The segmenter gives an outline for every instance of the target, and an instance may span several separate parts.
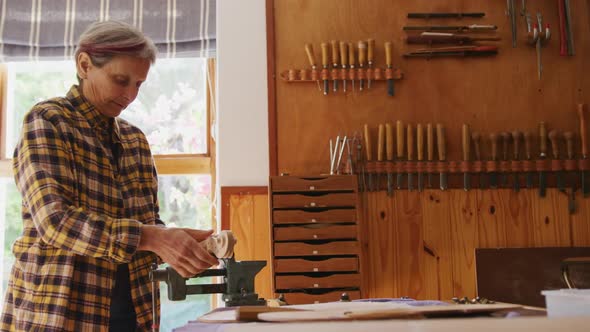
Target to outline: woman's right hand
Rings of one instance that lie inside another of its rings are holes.
[[[199,243],[213,234],[212,230],[206,231],[184,228],[169,228],[152,225],[142,225],[140,242],[137,250],[151,251],[158,255],[163,261],[167,263],[179,273],[182,277],[189,278],[214,265],[218,264],[218,260],[213,256]]]

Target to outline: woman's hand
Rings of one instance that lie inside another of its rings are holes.
[[[151,251],[158,255],[163,261],[167,263],[173,268],[182,276],[186,278],[192,277],[213,265],[218,264],[218,260],[204,249],[200,242],[213,234],[212,230],[206,231],[184,228],[169,228],[151,225],[142,225],[141,237],[138,250]]]

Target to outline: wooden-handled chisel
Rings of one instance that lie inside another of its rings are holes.
[[[393,69],[392,62],[392,43],[388,41],[384,45],[385,47],[386,65],[388,69]],[[393,78],[388,78],[387,81],[387,91],[389,96],[394,96],[394,82]]]
[[[404,127],[402,121],[398,120],[396,123],[396,132],[397,154],[397,162],[403,162],[405,144]],[[403,180],[403,173],[398,171],[396,185],[397,189],[401,189]]]
[[[575,155],[574,150],[574,142],[575,134],[570,131],[566,131],[563,135],[566,141],[567,158],[570,160],[573,160]],[[575,197],[576,185],[576,180],[574,176],[574,179],[570,181],[570,187],[571,189],[568,202],[568,212],[571,214],[575,213],[576,209]]]
[[[513,145],[513,160],[517,161],[520,160],[520,143],[522,139],[522,133],[519,131],[513,131],[512,133]],[[515,192],[519,192],[520,188],[520,181],[518,172],[514,171],[513,174],[513,189]]]
[[[478,37],[466,36],[449,33],[436,33],[426,32],[419,35],[413,35],[406,37],[406,43],[411,44],[425,44],[429,45],[434,44],[456,44],[454,45],[471,44],[480,41],[498,41],[501,39],[498,37]]]
[[[313,50],[312,44],[305,44],[305,50],[312,70],[316,70],[317,68],[317,66]],[[321,81],[317,80],[317,83],[319,91],[321,91],[321,87],[320,82]]]
[[[548,137],[551,143],[552,151],[552,155],[553,159],[560,159],[559,147],[560,139],[561,134],[557,130],[553,129],[548,133]],[[558,191],[565,192],[565,186],[563,176],[563,171],[556,171],[557,185]]]
[[[463,161],[470,162],[471,158],[470,130],[469,125],[463,123],[462,130],[462,141],[463,157]],[[463,177],[463,187],[465,191],[471,190],[470,177],[469,172],[464,172]]]
[[[439,161],[446,162],[446,152],[445,131],[445,127],[441,124],[436,124],[437,134],[436,132],[437,138],[437,145]],[[447,173],[441,170],[440,175],[440,180],[439,182],[441,190],[445,190],[448,188],[447,179]]]
[[[348,43],[348,55],[349,67],[351,72],[354,72],[356,58],[355,55],[355,49],[353,43]],[[353,78],[351,78],[351,91],[355,92],[354,91],[355,87],[355,83]]]
[[[341,41],[339,45],[340,48],[341,64],[342,69],[346,70],[348,65],[348,44],[344,42]],[[347,90],[347,84],[346,77],[342,77],[343,91],[344,92],[348,91]]]
[[[495,133],[490,133],[489,138],[490,138],[491,148],[491,161],[496,162],[497,164],[498,158],[498,142],[499,136]],[[490,171],[489,178],[490,188],[494,189],[498,188],[498,185],[497,172],[495,171],[491,172]]]
[[[385,147],[385,127],[383,124],[379,124],[378,129],[378,143],[377,160],[380,164],[384,161]],[[380,189],[381,178],[381,174],[382,173],[378,172],[376,178],[376,182],[375,187],[378,192]]]
[[[424,134],[423,125],[421,124],[417,124],[416,132],[417,140],[417,159],[419,163],[423,162],[424,158]],[[418,172],[418,191],[422,191],[424,187],[423,184],[423,174],[422,172]]]
[[[528,132],[524,132],[525,154],[525,159],[528,161],[532,161],[532,133],[527,131]],[[533,172],[529,170],[526,174],[526,187],[529,189],[533,188]]]
[[[409,124],[408,123],[406,132],[407,140],[407,154],[408,152],[407,160],[410,162],[414,160],[414,136],[413,129],[411,124]],[[413,174],[409,169],[407,174],[408,178],[408,190],[411,191],[413,190]]]
[[[433,127],[431,123],[427,123],[427,159],[430,163],[434,160],[434,131]],[[433,187],[432,172],[428,172],[427,177],[427,184],[428,188],[432,188]]]
[[[386,155],[387,161],[394,161],[394,141],[393,136],[394,138],[393,128],[390,123],[385,123],[386,137]],[[387,195],[392,197],[393,193],[393,177],[392,173],[390,169],[388,169],[387,176]]]
[[[475,160],[482,161],[481,152],[481,136],[479,132],[473,132],[472,137],[471,136],[473,143],[475,156]],[[483,180],[483,173],[480,173],[480,175],[478,178],[479,183],[478,184],[479,189],[484,189],[485,184]]]
[[[328,58],[328,44],[326,43],[321,43],[321,47],[322,65],[323,69],[327,70],[329,65]],[[323,79],[323,84],[324,92],[323,90],[324,95],[328,95],[329,85],[328,81],[327,77]]]
[[[339,45],[338,41],[334,40],[330,41],[331,47],[332,69],[339,69],[340,65],[339,64],[340,60],[339,51]],[[333,91],[337,93],[338,87],[338,81],[334,76],[333,83]]]
[[[368,68],[371,69],[373,68],[374,58],[375,39],[368,39],[367,42],[368,49],[367,50],[367,56]],[[371,76],[368,76],[367,81],[367,89],[371,89]]]
[[[461,18],[465,17],[476,18],[480,18],[485,16],[485,13],[481,12],[460,12],[454,13],[448,12],[450,13],[444,12],[434,12],[430,13],[408,13],[406,18],[419,18],[426,19],[449,18]]]
[[[506,162],[507,160],[508,162],[509,154],[508,152],[509,148],[510,134],[507,132],[502,132],[501,131],[500,136],[502,143],[502,160]],[[507,186],[507,181],[508,177],[506,173],[507,172],[502,171],[501,174],[501,184],[502,188]]]
[[[402,30],[409,31],[448,31],[461,32],[468,31],[472,32],[481,31],[490,31],[497,30],[497,25],[488,25],[470,24],[472,25],[456,26],[404,26]]]
[[[580,127],[581,152],[582,159],[588,159],[587,139],[586,118],[586,112],[584,104],[578,104],[577,109]],[[583,170],[581,172],[581,184],[583,196],[586,197],[590,196],[590,187],[587,183],[587,178],[588,176],[587,171]]]
[[[363,41],[359,41],[358,44],[358,61],[360,70],[364,69],[365,63],[366,63],[367,49],[367,42]],[[364,83],[361,77],[359,77],[359,91],[362,91],[364,87]]]
[[[546,127],[545,122],[539,122],[539,158],[543,160],[547,158],[547,131]],[[539,197],[546,197],[546,176],[545,171],[539,169]]]
[[[364,127],[365,148],[366,154],[367,162],[371,162],[373,159],[372,142],[369,128],[368,124],[365,124]],[[372,173],[368,173],[368,186],[367,190],[369,191],[373,191]]]

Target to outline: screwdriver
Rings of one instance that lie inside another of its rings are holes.
[[[374,54],[375,40],[373,39],[368,39],[367,43],[368,45],[368,56],[367,54],[368,68],[372,70],[374,58]],[[370,73],[367,78],[367,89],[371,89],[371,79],[372,73]]]
[[[318,68],[317,67],[314,54],[312,45],[308,43],[306,44],[305,45],[305,50],[307,54],[308,59],[311,66],[312,70],[316,70]],[[317,83],[319,91],[321,91],[321,87],[319,79],[318,81],[317,79]]]
[[[363,68],[364,69],[367,53],[367,43],[364,41],[359,41],[358,44],[358,51],[359,67],[361,73]],[[364,83],[362,79],[362,76],[359,75],[359,91],[363,90]]]
[[[354,76],[355,60],[355,49],[352,43],[348,43],[348,58],[350,70],[350,74],[351,86],[353,92],[355,88]]]
[[[332,68],[335,70],[339,68],[339,46],[338,41],[334,40],[333,40],[329,43],[331,43],[331,48],[332,64]],[[337,93],[338,87],[338,82],[336,76],[334,76],[333,79],[333,91]]]
[[[328,45],[325,43],[321,43],[322,62],[322,66],[324,70],[324,72],[327,71],[328,67]],[[329,88],[328,79],[327,73],[326,75],[323,79],[324,90],[323,92],[325,96],[326,94],[327,96]]]
[[[339,47],[340,45],[340,53],[341,57],[342,71],[343,75],[342,76],[343,92],[346,92],[347,90],[346,73],[346,69],[348,65],[348,47],[347,43],[341,41]]]

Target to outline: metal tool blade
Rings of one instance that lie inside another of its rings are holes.
[[[464,190],[467,191],[471,189],[470,180],[470,174],[468,173],[464,173],[463,178],[464,186]]]
[[[527,172],[526,175],[526,187],[529,189],[533,188],[533,173],[531,172]]]
[[[546,176],[544,171],[539,171],[539,196],[541,197],[545,197],[546,195]]]
[[[413,175],[412,173],[408,173],[408,190],[411,191],[412,191],[414,187],[413,184]]]
[[[590,196],[590,186],[588,186],[587,181],[587,173],[586,171],[582,171],[581,174],[581,181],[583,197],[587,197]]]
[[[557,172],[557,186],[558,190],[565,193],[565,188],[564,175],[562,171],[558,171],[560,172]]]
[[[489,187],[492,189],[496,189],[498,188],[498,184],[497,173],[495,172],[491,172],[489,175]]]
[[[447,174],[445,173],[440,173],[440,189],[442,190],[446,190],[448,188],[447,181]]]
[[[432,173],[428,173],[427,176],[427,186],[428,188],[432,188],[433,186],[433,175]]]
[[[387,87],[388,95],[390,96],[394,96],[395,91],[394,90],[394,80],[392,79],[388,79],[387,82]]]
[[[392,173],[388,173],[387,176],[387,194],[389,197],[393,196],[393,175]]]
[[[402,187],[403,177],[403,173],[397,173],[397,177],[396,184],[397,189],[401,189]]]
[[[421,173],[418,173],[418,190],[419,192],[423,191],[424,186],[423,185],[423,173],[419,172]]]
[[[515,192],[519,192],[520,190],[520,182],[518,173],[514,172],[516,173],[513,173],[513,189]]]

